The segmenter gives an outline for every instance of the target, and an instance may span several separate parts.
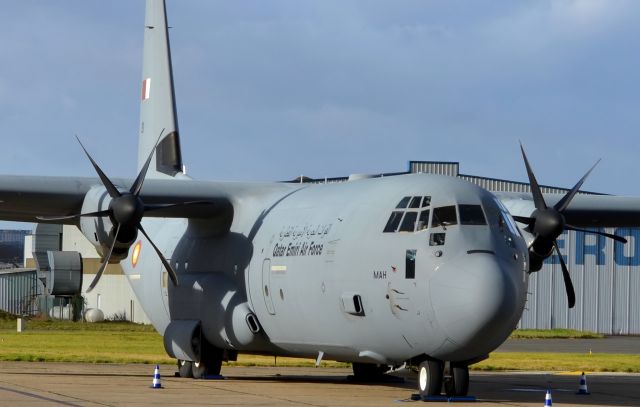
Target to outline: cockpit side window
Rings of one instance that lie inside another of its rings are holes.
[[[428,207],[430,204],[431,200],[431,196],[425,196],[424,198],[423,196],[422,205],[420,206],[424,207]]]
[[[460,223],[463,225],[486,225],[487,223],[481,205],[473,205],[459,204]]]
[[[401,232],[413,232],[415,229],[416,221],[418,213],[416,212],[406,212],[399,230]]]
[[[514,221],[509,212],[503,204],[499,199],[495,198],[495,201],[499,208],[501,212],[502,216],[502,222],[506,223],[509,230],[513,235],[518,236],[522,236],[517,226]]]
[[[435,227],[442,226],[446,227],[452,225],[457,225],[457,220],[456,209],[454,205],[449,206],[439,207],[433,210],[432,222],[432,226]]]
[[[392,233],[396,231],[400,222],[402,218],[403,212],[399,211],[394,211],[389,218],[383,232],[386,233]]]
[[[411,198],[412,197],[407,196],[403,198],[402,198],[398,204],[397,204],[396,208],[400,209],[402,208],[406,208]]]

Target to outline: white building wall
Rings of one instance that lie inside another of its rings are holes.
[[[106,318],[112,318],[119,316],[126,315],[126,319],[138,323],[150,324],[150,321],[141,306],[124,275],[103,275],[98,284],[90,293],[86,293],[86,290],[93,279],[93,274],[84,275],[82,292],[87,302],[87,308],[98,308],[102,310]]]
[[[131,288],[124,274],[103,274],[98,284],[90,294],[85,292],[95,275],[85,273],[83,277],[82,294],[87,301],[86,308],[98,308],[102,310],[106,318],[112,318],[116,316],[126,315],[127,320],[137,323],[149,324],[150,320],[142,308],[135,294]],[[95,248],[76,226],[63,225],[62,251],[78,251],[84,260],[90,259],[95,260],[101,259]],[[32,244],[33,236],[29,235],[25,237],[25,267],[29,260],[33,263]]]
[[[76,226],[68,225],[63,225],[62,250],[65,251],[76,251],[80,253],[83,258],[100,258],[95,248]]]
[[[27,268],[27,259],[32,259],[33,261],[33,256],[31,251],[32,249],[32,242],[33,238],[32,235],[26,235],[25,238],[23,261],[23,267]]]

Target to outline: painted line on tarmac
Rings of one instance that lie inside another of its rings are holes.
[[[72,403],[43,396],[37,394],[19,390],[4,387],[0,386],[0,390],[1,390],[37,399],[44,401],[56,403],[62,405],[73,407],[82,407],[81,405]]]

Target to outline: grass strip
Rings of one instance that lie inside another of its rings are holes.
[[[95,324],[83,323],[39,321],[29,321],[25,332],[19,333],[15,332],[15,321],[10,321],[10,328],[0,329],[0,361],[14,361],[106,363],[120,363],[171,364],[176,362],[166,355],[160,335],[150,326],[133,324],[124,322],[112,322]],[[600,372],[633,372],[640,373],[640,355],[618,354],[582,354],[550,353],[494,352],[489,359],[472,366],[476,370],[498,371],[503,370],[583,371]],[[240,355],[238,361],[227,364],[233,366],[314,366],[316,360],[308,359],[250,355]],[[325,367],[350,367],[348,363],[326,361],[321,364]]]
[[[477,364],[470,366],[473,370],[496,371],[514,370],[561,371],[615,372],[640,373],[640,355],[620,354],[612,354],[564,353],[529,353],[521,352],[505,353],[495,352],[490,355],[490,358]]]
[[[537,329],[517,329],[511,334],[510,339],[600,339],[605,338],[603,334],[586,331],[580,331],[568,329],[551,329],[547,330]]]
[[[3,330],[0,333],[0,361],[37,361],[66,362],[111,363],[169,363],[173,361],[164,351],[161,336],[155,332],[99,331],[62,331],[58,330],[42,331],[33,330],[20,333]]]
[[[115,332],[156,332],[152,325],[138,324],[125,321],[105,321],[97,323],[78,322],[50,320],[31,319],[26,322],[26,331],[81,331],[102,332],[106,331]],[[0,319],[0,330],[16,330],[16,323],[15,319]]]

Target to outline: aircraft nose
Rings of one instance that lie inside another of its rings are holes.
[[[436,356],[445,360],[459,361],[471,359],[490,352],[502,343],[515,327],[519,318],[522,304],[518,297],[524,295],[517,282],[517,273],[515,265],[488,253],[478,253],[461,256],[439,267],[430,281],[430,299],[438,324],[446,335],[446,340]]]

